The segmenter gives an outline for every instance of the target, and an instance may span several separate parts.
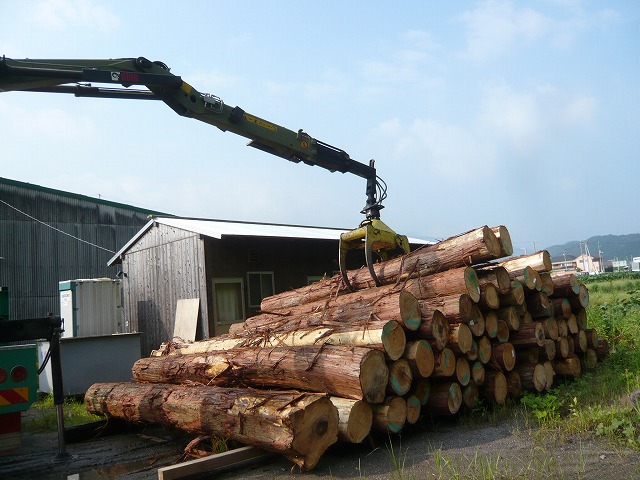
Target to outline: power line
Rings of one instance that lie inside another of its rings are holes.
[[[63,231],[36,218],[20,210],[19,209],[3,200],[0,200],[0,202],[4,204],[23,215],[45,226],[58,232],[68,236],[78,241],[111,253],[117,253],[109,249],[92,243]]]

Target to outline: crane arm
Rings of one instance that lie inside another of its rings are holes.
[[[312,166],[319,166],[332,172],[351,173],[367,180],[366,194],[367,202],[362,212],[369,219],[379,219],[385,192],[384,184],[377,176],[373,160],[368,165],[352,160],[345,151],[313,138],[302,130],[294,131],[254,115],[237,106],[232,107],[224,103],[220,97],[199,91],[176,75],[162,62],[152,62],[143,57],[106,60],[14,60],[4,57],[0,61],[0,91],[28,91],[72,94],[79,97],[121,98],[161,100],[181,116],[192,118],[217,127],[223,131],[229,131],[250,139],[248,145],[274,155],[296,163],[302,162]],[[96,87],[92,84],[115,84],[125,88]],[[145,86],[148,90],[129,90],[129,86]]]

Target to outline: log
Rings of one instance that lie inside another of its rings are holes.
[[[503,343],[508,341],[510,336],[510,331],[509,327],[506,322],[502,320],[498,320],[498,329],[497,333],[496,338],[498,342]]]
[[[361,346],[383,350],[391,360],[396,360],[402,356],[406,345],[406,336],[403,328],[397,321],[390,321],[382,325],[372,322],[371,328],[345,325],[306,329],[278,334],[259,336],[236,336],[224,335],[194,342],[168,342],[152,352],[152,356],[173,355],[182,355],[194,353],[207,353],[213,351],[220,351],[238,347],[247,347],[251,346],[267,348],[285,346],[320,345],[344,345]]]
[[[437,350],[441,350],[448,344],[450,333],[450,329],[448,321],[442,313],[438,310],[435,310],[430,318],[424,318],[420,326],[416,332],[418,338],[427,340],[432,343]]]
[[[549,272],[543,272],[539,274],[541,279],[541,283],[542,287],[541,291],[547,295],[552,296],[554,292],[554,282],[552,277]]]
[[[513,307],[505,307],[496,311],[498,318],[506,323],[510,331],[517,331],[520,327],[520,317],[515,308]]]
[[[410,424],[415,424],[419,420],[422,407],[422,405],[420,400],[417,396],[411,395],[406,398],[407,409],[406,422]]]
[[[435,311],[440,311],[450,323],[467,323],[477,317],[479,313],[478,307],[472,299],[465,294],[452,295],[432,298],[423,300],[419,300],[421,315],[422,319],[428,319],[433,317]]]
[[[539,363],[521,363],[516,366],[515,371],[519,372],[522,388],[524,389],[538,392],[542,392],[547,387],[547,380],[544,365]]]
[[[550,272],[552,268],[552,264],[550,255],[548,251],[544,250],[532,254],[513,257],[498,264],[507,269],[510,275],[515,273],[521,275],[526,267],[528,266],[540,273],[541,272]]]
[[[599,338],[598,345],[596,349],[596,353],[599,361],[600,360],[601,361],[605,359],[609,356],[609,347],[607,339]]]
[[[564,318],[556,317],[556,322],[558,326],[558,335],[560,338],[565,337],[565,339],[568,335],[568,326],[566,321]]]
[[[479,349],[478,340],[474,338],[472,341],[472,346],[468,353],[467,351],[466,358],[470,361],[476,361],[478,358]]]
[[[408,279],[405,284],[405,289],[413,294],[416,298],[423,299],[433,298],[441,296],[463,295],[468,295],[474,302],[478,302],[480,298],[480,289],[476,271],[471,267],[466,266],[452,269]]]
[[[524,289],[522,283],[517,280],[511,281],[511,286],[509,290],[499,296],[500,303],[503,307],[510,306],[515,306],[524,304],[525,298]]]
[[[485,383],[480,387],[480,391],[483,397],[499,405],[505,405],[508,392],[508,387],[506,378],[504,374],[497,370],[486,370],[485,375]]]
[[[449,381],[450,382],[439,382],[432,385],[431,394],[426,406],[429,412],[434,415],[453,415],[457,413],[462,404],[462,391],[458,383]]]
[[[509,273],[511,278],[518,281],[528,290],[541,290],[541,283],[540,274],[535,270],[531,267],[526,265],[521,273],[519,270],[515,271]]]
[[[460,323],[450,326],[450,334],[448,346],[453,352],[460,354],[466,354],[472,348],[473,334],[467,324]]]
[[[533,318],[530,312],[526,311],[525,310],[524,314],[521,314],[521,325],[525,324],[523,325],[529,324],[533,322]]]
[[[506,269],[495,264],[493,265],[484,267],[476,268],[476,272],[480,286],[487,283],[491,283],[496,286],[500,294],[507,294],[511,288],[511,279]]]
[[[568,332],[571,334],[576,334],[579,330],[578,324],[576,316],[572,313],[571,314],[567,319],[566,323],[567,323]]]
[[[544,345],[540,351],[541,354],[545,360],[553,360],[556,355],[556,341],[552,339],[545,339]]]
[[[469,362],[466,358],[462,357],[458,357],[456,361],[456,370],[455,374],[459,384],[464,387],[470,382],[471,378],[471,370]]]
[[[543,325],[538,322],[534,322],[529,324],[521,325],[519,330],[516,332],[510,332],[509,341],[515,348],[540,347],[544,346],[545,337]]]
[[[575,348],[574,335],[572,335],[567,337],[567,341],[569,346],[569,351],[572,356],[575,352]]]
[[[471,332],[474,337],[480,337],[484,335],[485,331],[485,322],[483,314],[477,306],[475,306],[475,310],[477,313],[476,317],[470,320],[467,324]]]
[[[337,410],[339,419],[338,424],[338,436],[340,440],[351,443],[361,443],[369,434],[372,428],[373,416],[372,410],[370,405],[362,401],[331,396],[330,400]]]
[[[588,346],[588,341],[587,336],[584,330],[580,330],[578,333],[573,335],[573,338],[575,347],[575,351],[582,353],[584,353],[589,345]]]
[[[480,286],[480,298],[478,304],[482,311],[486,311],[499,308],[500,304],[499,292],[496,286],[491,283],[487,283]]]
[[[512,398],[519,398],[522,394],[523,389],[520,375],[519,375],[518,371],[513,370],[506,374],[507,387],[508,395]]]
[[[587,348],[587,349],[583,356],[581,360],[582,362],[582,370],[592,370],[596,368],[598,361],[598,357],[596,351],[592,348]]]
[[[545,338],[550,339],[556,341],[559,337],[558,327],[556,319],[552,317],[541,319],[536,321],[541,323],[544,329],[545,334]]]
[[[512,344],[508,342],[504,343],[494,344],[492,350],[492,360],[498,364],[503,371],[512,371],[515,366],[516,360],[515,350]]]
[[[442,351],[434,353],[434,368],[431,376],[438,377],[450,377],[455,374],[456,362],[456,358],[454,352],[448,348],[444,348]]]
[[[236,389],[201,386],[196,387],[160,384],[116,383],[99,383],[91,386],[85,394],[85,403],[89,412],[97,415],[120,419],[133,423],[155,423],[197,434],[216,435],[269,451],[280,453],[302,468],[309,470],[315,466],[326,448],[337,441],[338,425],[338,412],[327,396],[294,392]]]
[[[496,312],[492,311],[493,312],[487,312],[484,317],[485,323],[485,329],[486,335],[490,338],[496,338],[498,334],[498,323],[499,319]]]
[[[566,337],[560,337],[556,342],[556,354],[555,359],[561,359],[569,357],[570,353],[569,347],[569,343]]]
[[[571,304],[567,298],[563,297],[564,298],[552,298],[550,299],[554,306],[554,310],[557,316],[562,315],[566,320],[572,315],[572,311]]]
[[[389,374],[382,351],[361,347],[321,346],[278,347],[270,348],[250,347],[211,352],[204,354],[174,355],[143,358],[136,361],[132,368],[133,378],[140,382],[182,384],[190,381],[212,386],[249,386],[259,388],[292,389],[326,393],[340,397],[361,400],[371,403],[378,403],[384,400]]]
[[[581,373],[581,365],[580,358],[575,355],[565,358],[553,361],[553,368],[556,374],[560,376],[567,377],[578,378]]]
[[[473,409],[476,405],[479,399],[479,388],[475,383],[471,382],[462,389],[463,405],[468,409]]]
[[[504,226],[497,226],[492,228],[492,230],[500,242],[500,257],[507,257],[513,255],[513,248],[511,238],[507,228]]]
[[[579,294],[579,287],[580,283],[577,277],[573,274],[559,274],[551,277],[553,282],[553,294],[550,295],[555,298],[560,298],[567,297],[572,294]]]
[[[472,364],[471,370],[471,375],[472,381],[475,385],[480,386],[484,383],[485,379],[485,368],[482,362],[477,361]]]
[[[420,401],[423,406],[427,404],[430,395],[431,387],[431,383],[429,379],[425,378],[420,378],[415,381],[410,395],[417,397]]]
[[[545,372],[546,381],[545,390],[549,390],[552,388],[554,381],[555,375],[556,375],[552,361],[544,361],[543,365]]]
[[[527,348],[516,348],[516,366],[520,364],[535,364],[539,363],[540,353],[540,347],[531,347]],[[544,340],[543,343],[544,346]]]
[[[587,345],[594,350],[598,348],[599,340],[598,335],[596,330],[592,328],[584,330],[584,331],[587,338]]]
[[[386,399],[384,403],[380,404],[371,405],[373,417],[372,428],[378,431],[389,433],[399,433],[403,428],[406,422],[407,412],[407,404],[404,398],[395,396]]]
[[[489,227],[485,226],[431,245],[426,245],[400,257],[373,265],[376,275],[382,283],[389,284],[411,278],[466,266],[499,258],[500,252],[500,243]],[[343,283],[341,275],[337,274],[330,278],[310,285],[264,298],[261,303],[261,310],[271,312],[297,305],[325,299],[348,292],[348,288]],[[347,272],[348,279],[355,289],[360,290],[373,287],[374,283],[366,268]]]
[[[534,319],[546,317],[554,316],[553,304],[544,292],[533,291],[526,295],[527,311],[529,311]]]
[[[492,350],[492,346],[491,342],[488,337],[484,336],[479,339],[478,344],[479,348],[478,349],[478,357],[481,363],[486,365],[490,361],[491,357]]]
[[[567,297],[574,311],[587,307],[589,303],[589,293],[587,287],[583,284],[579,284],[579,290],[578,294],[574,295],[570,295]]]
[[[586,330],[588,327],[587,322],[587,318],[586,309],[584,308],[580,308],[574,311],[579,330]]]
[[[248,318],[241,324],[244,334],[251,336],[275,332],[284,332],[339,323],[369,325],[374,318],[377,323],[385,323],[391,320],[399,321],[409,330],[416,330],[421,324],[421,314],[417,298],[406,289],[400,290],[394,285],[385,287],[373,288],[347,295],[336,297],[330,297],[316,302],[293,306],[275,313],[264,313]]]
[[[413,375],[409,363],[406,359],[402,358],[392,362],[388,365],[389,373],[389,379],[387,387],[387,392],[392,395],[402,396],[409,392],[413,381]]]
[[[411,368],[414,377],[428,377],[432,374],[434,367],[434,353],[429,343],[425,340],[417,340],[408,342],[403,356],[408,362]]]

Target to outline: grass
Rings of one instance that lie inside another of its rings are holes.
[[[57,430],[57,410],[54,404],[53,395],[49,394],[34,402],[30,409],[24,414],[23,427],[23,431],[31,433],[39,433],[52,432]],[[69,427],[102,419],[103,418],[88,413],[82,399],[74,397],[66,397],[63,406],[64,421],[65,427]]]

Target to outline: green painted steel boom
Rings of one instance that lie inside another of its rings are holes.
[[[367,219],[379,219],[383,201],[386,196],[386,185],[376,174],[373,159],[368,165],[352,160],[345,151],[315,139],[302,130],[293,131],[251,114],[239,107],[226,105],[220,97],[198,91],[179,76],[173,75],[165,63],[148,61],[145,57],[102,60],[65,60],[61,59],[45,60],[15,60],[4,57],[0,61],[0,91],[20,91],[66,93],[81,97],[120,98],[161,100],[180,115],[198,120],[215,126],[224,131],[229,131],[250,139],[248,145],[293,162],[322,167],[332,172],[352,173],[367,180],[366,194],[367,202],[361,213],[365,214]],[[115,84],[117,88],[97,87],[93,84]],[[128,89],[132,86],[145,86],[148,90]]]

